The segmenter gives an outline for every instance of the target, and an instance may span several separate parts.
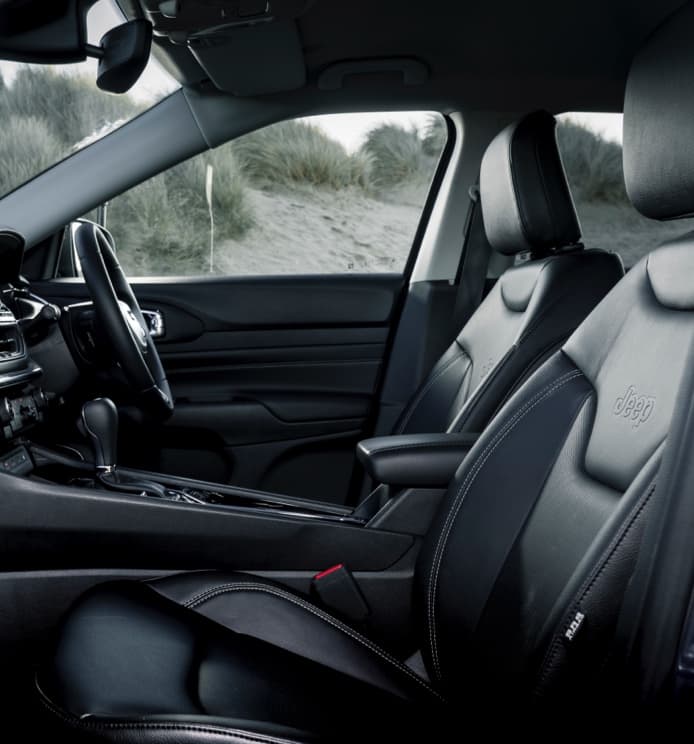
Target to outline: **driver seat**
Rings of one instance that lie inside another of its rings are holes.
[[[415,670],[367,637],[302,596],[256,576],[195,571],[143,583],[125,582],[100,585],[83,596],[69,613],[37,677],[38,692],[53,729],[66,728],[88,739],[117,742],[274,744],[315,741],[431,740],[451,736],[445,727],[493,709],[509,716],[541,706],[552,711],[564,701],[574,712],[590,710],[590,702],[612,698],[599,685],[624,590],[636,560],[640,537],[651,507],[661,457],[674,409],[677,389],[694,334],[694,237],[689,235],[661,247],[638,263],[566,342],[510,399],[488,426],[456,474],[421,550],[414,587],[420,647],[426,670]],[[625,109],[625,173],[638,207],[652,216],[671,219],[694,211],[694,149],[686,147],[694,105],[689,89],[694,63],[689,41],[694,24],[694,6],[689,5],[651,39],[630,73]],[[659,85],[661,71],[668,70],[668,88]]]

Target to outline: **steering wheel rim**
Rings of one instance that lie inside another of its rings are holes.
[[[174,403],[163,366],[138,302],[103,229],[92,222],[79,222],[72,226],[72,240],[95,311],[108,339],[115,358],[120,365],[142,411],[159,420],[164,420],[173,413]]]

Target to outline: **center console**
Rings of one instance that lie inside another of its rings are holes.
[[[108,471],[95,470],[94,464],[76,457],[74,453],[65,452],[35,444],[26,447],[37,476],[54,483],[92,490],[101,490],[148,499],[159,499],[180,504],[201,505],[230,508],[242,512],[252,510],[256,513],[263,511],[277,515],[358,525],[366,525],[366,517],[355,516],[354,509],[325,502],[320,502],[202,481],[121,467]]]
[[[308,520],[316,523],[345,525],[421,537],[425,534],[453,475],[476,440],[476,434],[430,434],[384,437],[365,440],[359,444],[358,456],[368,474],[379,484],[356,508],[311,500],[117,466],[118,414],[116,407],[109,399],[99,398],[84,404],[80,426],[93,447],[93,458],[84,460],[75,452],[31,444],[15,452],[17,468],[33,470],[34,475],[46,481],[93,492],[104,491],[128,497],[224,510],[227,515],[247,515]]]

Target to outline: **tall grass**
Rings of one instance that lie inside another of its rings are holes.
[[[100,91],[89,78],[79,75],[65,75],[50,68],[25,66],[19,69],[11,85],[4,87],[0,100],[0,112],[3,122],[10,116],[35,117],[45,122],[54,137],[61,141],[67,151],[92,133],[116,121],[131,118],[143,108],[127,96],[116,96]]]
[[[433,114],[428,117],[428,120],[422,135],[422,149],[424,154],[431,158],[439,158],[445,146],[448,136],[447,127],[444,118],[437,114]]]
[[[557,127],[557,137],[565,169],[575,197],[576,201],[597,202],[616,204],[626,204],[628,200],[625,188],[622,161],[622,149],[620,145],[606,140],[580,125],[570,121],[561,121]]]
[[[370,181],[376,189],[388,188],[419,177],[424,167],[424,156],[421,138],[417,129],[413,127],[408,129],[396,124],[382,124],[369,131],[361,150],[363,154],[370,162]]]
[[[58,161],[65,153],[65,146],[54,134],[45,120],[35,116],[13,114],[3,119],[0,140],[0,195],[7,193]]]
[[[212,201],[216,237],[220,240],[241,237],[253,223],[253,216],[247,198],[246,185],[230,148],[221,147],[204,155],[184,162],[126,192],[113,200],[108,212],[107,225],[122,248],[120,255],[126,272],[142,275],[190,274],[205,272],[208,268],[210,225],[209,211],[205,195],[206,166],[213,165],[213,197]]]
[[[243,172],[250,182],[262,188],[291,187],[301,184],[334,189],[341,189],[353,186],[367,188],[369,184],[370,172],[368,159],[360,155],[350,155],[340,143],[330,138],[324,131],[309,123],[298,121],[287,121],[255,131],[240,138],[233,144],[233,150]]]

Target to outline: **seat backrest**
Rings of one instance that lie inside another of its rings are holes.
[[[490,143],[482,162],[480,176],[481,205],[485,230],[492,248],[506,255],[527,253],[531,259],[506,271],[426,378],[400,415],[393,434],[454,431],[481,431],[510,391],[535,367],[553,353],[621,277],[624,270],[618,255],[600,251],[584,251],[580,243],[580,229],[556,141],[554,116],[538,110],[506,128]]]
[[[495,417],[457,473],[421,552],[415,588],[421,621],[423,655],[432,678],[452,696],[488,696],[527,704],[528,694],[541,694],[561,701],[563,692],[579,711],[576,698],[596,688],[597,673],[608,652],[622,596],[638,552],[639,540],[652,501],[660,457],[672,418],[678,386],[694,335],[694,233],[655,249],[628,273],[551,359],[538,369]],[[688,135],[687,171],[678,166],[663,173],[663,162],[675,162],[694,113],[689,76],[682,74],[681,54],[686,56],[689,70],[694,74],[694,54],[690,41],[694,27],[694,5],[689,6],[658,31],[634,63],[627,87],[625,128],[624,153],[629,194],[638,194],[637,207],[665,219],[694,212],[694,148]],[[649,61],[655,44],[661,68],[668,69],[666,94]],[[656,146],[642,136],[644,119],[652,140],[658,138]]]

